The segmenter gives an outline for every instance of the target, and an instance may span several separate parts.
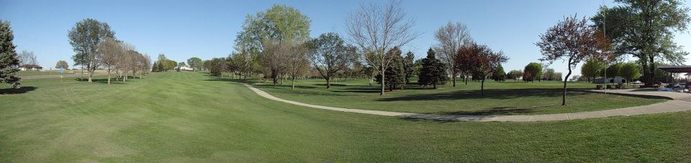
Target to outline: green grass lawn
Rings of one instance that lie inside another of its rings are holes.
[[[351,108],[422,113],[473,115],[499,115],[522,114],[544,114],[601,110],[652,104],[667,100],[659,98],[648,98],[614,95],[608,95],[584,92],[583,89],[591,89],[596,87],[589,83],[569,83],[568,87],[572,89],[567,96],[567,106],[561,106],[561,100],[563,83],[554,81],[547,81],[530,83],[511,81],[502,82],[486,81],[485,86],[485,96],[481,96],[480,82],[469,82],[467,86],[462,82],[457,83],[457,88],[446,85],[437,89],[421,88],[412,84],[407,89],[388,92],[383,96],[379,96],[379,88],[375,82],[371,87],[366,80],[347,80],[334,83],[330,89],[325,89],[324,80],[298,80],[295,90],[291,90],[289,85],[275,86],[268,83],[258,83],[257,87],[281,98],[313,104]]]
[[[12,94],[5,90],[0,90],[0,162],[77,162],[81,161],[118,162],[366,162],[615,162],[691,162],[691,112],[556,122],[512,123],[499,123],[413,121],[396,118],[310,109],[267,100],[256,95],[239,83],[213,80],[201,73],[184,73],[168,72],[152,74],[145,79],[136,79],[124,84],[85,83],[73,80],[41,79],[24,81],[25,88]]]

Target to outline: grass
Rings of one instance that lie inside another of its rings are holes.
[[[85,83],[73,80],[41,79],[24,81],[23,85],[34,89],[18,92],[0,91],[0,142],[0,162],[77,162],[81,161],[118,162],[409,162],[672,162],[691,162],[691,112],[557,122],[515,123],[498,123],[412,121],[396,118],[309,109],[267,100],[256,95],[239,83],[214,80],[200,73],[184,73],[168,72],[152,74],[145,79],[131,80],[124,84]]]
[[[595,88],[592,84],[580,82],[568,84],[570,90],[567,96],[567,106],[561,106],[562,82],[548,81],[529,83],[510,81],[503,82],[485,81],[485,96],[481,95],[479,82],[470,82],[466,85],[460,81],[456,88],[449,85],[442,86],[438,89],[421,88],[413,84],[404,90],[396,90],[392,92],[388,92],[383,96],[379,96],[379,89],[377,85],[369,86],[367,80],[349,80],[337,82],[329,90],[325,89],[323,80],[300,80],[297,85],[295,90],[291,90],[289,86],[274,86],[267,83],[257,83],[259,88],[269,92],[273,95],[286,99],[313,104],[351,108],[422,113],[465,115],[500,115],[523,114],[546,114],[602,110],[653,104],[667,100],[660,98],[646,98],[616,95],[609,95],[585,92],[582,90]]]

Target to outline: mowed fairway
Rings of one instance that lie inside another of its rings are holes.
[[[604,110],[652,104],[665,101],[667,99],[650,97],[646,98],[586,92],[583,90],[596,88],[594,84],[583,82],[569,83],[570,90],[567,95],[567,106],[561,106],[563,83],[555,81],[529,82],[529,83],[511,80],[503,82],[485,81],[485,96],[481,95],[480,82],[469,82],[467,86],[461,81],[457,83],[457,87],[453,87],[449,84],[440,86],[438,89],[422,88],[414,84],[409,85],[407,89],[387,92],[385,96],[380,96],[378,84],[368,85],[367,80],[350,80],[334,82],[330,89],[325,89],[325,80],[300,80],[293,91],[290,86],[273,86],[269,83],[258,83],[257,87],[281,98],[313,104],[361,109],[422,113],[459,115],[502,115],[525,114],[547,114]]]
[[[309,109],[267,100],[256,95],[239,83],[213,80],[201,73],[184,73],[170,72],[152,74],[145,79],[134,79],[125,84],[107,85],[99,82],[90,84],[69,79],[51,79],[25,80],[23,85],[33,89],[23,94],[0,94],[0,162],[73,162],[82,161],[127,162],[131,161],[146,162],[329,162],[333,161],[374,162],[392,161],[397,162],[493,161],[514,162],[583,162],[642,161],[691,162],[691,112],[571,121],[522,123],[498,123],[413,121],[396,118]]]

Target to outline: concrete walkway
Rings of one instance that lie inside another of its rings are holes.
[[[576,120],[581,119],[600,118],[618,116],[627,116],[648,114],[663,113],[687,111],[691,111],[691,101],[683,100],[691,97],[681,96],[673,96],[667,97],[668,94],[640,94],[639,91],[630,91],[636,93],[631,95],[661,96],[673,99],[665,102],[649,105],[598,111],[553,114],[531,115],[445,115],[427,114],[385,111],[354,109],[335,107],[316,105],[287,100],[273,96],[266,92],[256,88],[248,84],[242,83],[247,87],[258,95],[271,100],[278,101],[295,105],[318,109],[355,113],[385,116],[391,116],[409,119],[422,119],[444,121],[465,121],[488,122],[492,121],[509,122],[528,122],[551,121]],[[622,90],[621,95],[626,93]]]

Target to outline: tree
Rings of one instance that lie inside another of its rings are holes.
[[[224,67],[226,67],[225,63],[225,58],[213,58],[210,60],[205,62],[206,66],[207,64],[207,68],[212,76],[221,76],[224,70]]]
[[[506,77],[506,74],[501,64],[499,64],[498,66],[497,64],[496,71],[493,73],[492,78],[493,80],[498,81],[504,81]]]
[[[534,81],[541,78],[542,74],[542,64],[533,62],[532,62],[525,66],[525,67],[523,71],[523,80],[526,81]]]
[[[470,72],[480,77],[481,83],[481,95],[485,96],[484,95],[484,82],[487,76],[491,75],[496,72],[501,63],[505,62],[509,59],[500,52],[495,52],[485,45],[481,45],[474,43],[472,43],[466,46],[467,51],[464,57],[469,57],[470,62],[469,62],[472,66]]]
[[[156,72],[163,72],[167,71],[172,70],[176,67],[177,67],[177,62],[171,60],[164,56],[166,55],[162,54],[159,54],[158,59],[155,63],[156,67],[155,65],[154,70],[156,70]]]
[[[20,84],[20,78],[15,74],[19,71],[19,67],[20,62],[18,58],[17,54],[15,50],[16,47],[13,43],[14,36],[11,28],[9,22],[5,21],[0,21],[0,83],[5,83],[10,84],[14,88],[18,88]]]
[[[286,48],[288,49],[282,51],[289,53],[287,59],[287,65],[288,73],[291,78],[291,89],[295,89],[295,79],[303,74],[308,71],[310,63],[306,45],[304,44],[291,44],[293,45],[288,44]]]
[[[402,61],[404,80],[403,86],[406,86],[409,82],[410,84],[410,79],[413,75],[415,70],[414,57],[415,57],[413,53],[410,50],[403,59],[402,57]]]
[[[98,56],[101,65],[105,68],[108,76],[107,80],[109,85],[111,84],[111,77],[112,79],[111,73],[120,60],[120,59],[124,54],[124,49],[118,41],[112,38],[105,38],[104,41],[100,42],[98,45],[97,49],[99,57]]]
[[[471,41],[471,38],[468,30],[466,26],[460,23],[455,23],[449,22],[448,24],[439,28],[435,33],[435,39],[439,42],[436,48],[439,53],[439,58],[445,62],[452,79],[453,87],[457,86],[456,85],[456,77],[459,73],[461,63],[457,63],[459,56],[457,52],[459,48]]]
[[[344,41],[335,33],[324,33],[326,34],[321,34],[318,38],[312,39],[308,44],[311,54],[311,60],[314,67],[319,73],[326,81],[326,88],[329,89],[331,79],[338,73],[342,71],[348,67],[356,56],[356,48],[352,46],[345,45]]]
[[[38,62],[36,57],[32,51],[27,51],[25,50],[19,53],[20,66],[21,65],[38,65]]]
[[[272,79],[274,85],[278,84],[279,78],[286,73],[287,52],[280,51],[280,49],[291,49],[289,48],[279,48],[286,44],[293,45],[302,44],[309,36],[310,19],[297,10],[297,9],[283,5],[275,5],[263,12],[259,12],[254,16],[247,16],[242,30],[236,39],[236,50],[242,53],[253,53],[260,56],[261,63],[264,68],[264,74]]]
[[[413,20],[405,18],[406,12],[401,8],[400,1],[388,1],[383,4],[375,4],[374,2],[367,4],[362,4],[357,11],[351,14],[346,21],[347,31],[353,42],[359,47],[368,63],[378,71],[382,81],[385,77],[385,71],[394,58],[387,57],[386,51],[395,47],[401,47],[408,43],[416,38],[418,34],[412,32]],[[384,95],[385,87],[386,83],[382,83],[381,88],[380,95]]]
[[[507,78],[510,79],[518,80],[518,78],[523,77],[523,71],[519,70],[513,70],[508,73],[507,74]]]
[[[419,68],[418,79],[418,84],[422,86],[427,86],[432,85],[435,90],[438,84],[443,84],[447,79],[446,67],[444,63],[437,59],[435,52],[431,47],[427,53],[427,57],[420,60],[421,67]]]
[[[627,83],[635,79],[640,77],[640,67],[638,64],[631,62],[630,62],[622,65],[620,72],[621,76],[626,79]]]
[[[56,63],[55,68],[58,69],[66,70],[70,67],[69,66],[67,62],[63,60],[60,60]]]
[[[392,58],[392,60],[388,67],[384,69],[386,70],[384,76],[378,75],[376,77],[376,81],[380,84],[384,85],[391,91],[392,91],[400,86],[404,83],[404,72],[402,60],[401,51],[398,47],[395,47],[390,50],[386,54],[388,58]]]
[[[623,76],[621,75],[621,71],[623,64],[621,63],[618,63],[611,65],[606,69],[607,73],[607,76],[615,77],[616,76]]]
[[[600,75],[602,71],[606,66],[604,62],[599,59],[595,58],[589,58],[581,68],[581,75],[589,82]]]
[[[187,60],[187,65],[188,63],[190,67],[193,68],[193,71],[197,71],[201,70],[203,65],[201,64],[203,64],[201,59],[197,57],[192,57]]]
[[[93,72],[99,67],[99,63],[97,59],[98,54],[97,51],[97,45],[101,42],[106,38],[115,38],[114,35],[115,33],[111,30],[109,25],[105,23],[102,23],[94,19],[88,18],[79,22],[70,30],[68,35],[70,44],[73,46],[73,49],[76,54],[73,57],[76,65],[81,65],[83,70],[85,65],[88,73],[88,81],[92,83]]]
[[[179,62],[177,65],[176,69],[179,73],[180,72],[182,67],[186,67],[186,63],[184,62]]]
[[[599,28],[607,31],[607,38],[611,38],[614,52],[618,54],[631,54],[637,58],[643,69],[643,81],[648,84],[655,83],[656,58],[675,64],[679,64],[683,63],[688,52],[683,51],[682,48],[673,41],[674,32],[679,31],[685,31],[691,19],[689,15],[689,8],[685,7],[683,1],[677,0],[616,0],[620,5],[610,8],[602,7],[596,16],[591,19],[595,24]]]
[[[554,80],[555,78],[556,73],[554,69],[548,68],[547,68],[543,71],[542,80],[546,80],[551,81],[549,80]]]
[[[572,69],[580,62],[586,58],[601,51],[598,47],[598,43],[595,37],[596,29],[587,25],[587,19],[584,18],[580,20],[575,16],[573,17],[567,17],[556,25],[552,27],[550,27],[546,33],[540,35],[541,42],[534,43],[540,48],[540,50],[543,56],[544,57],[540,60],[552,62],[560,59],[566,60],[568,72],[565,78],[568,79],[572,73]],[[567,81],[569,80],[563,80],[563,86],[562,105],[566,105]]]

